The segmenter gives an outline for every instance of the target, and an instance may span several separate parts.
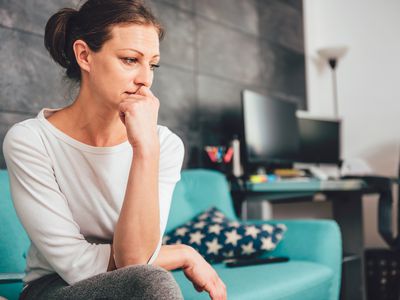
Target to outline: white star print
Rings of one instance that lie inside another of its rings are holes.
[[[220,231],[224,228],[222,227],[218,224],[213,224],[215,225],[211,225],[208,230],[210,232],[208,233],[213,233],[220,234]]]
[[[200,222],[199,222],[192,227],[196,228],[202,228],[207,224],[203,221],[202,221]]]
[[[219,250],[222,248],[222,245],[219,244],[217,238],[215,238],[210,242],[206,242],[207,248],[208,246],[207,254],[211,253],[215,253],[213,254],[218,255]]]
[[[236,230],[235,229],[233,230],[225,233],[227,239],[226,240],[227,245],[229,243],[230,243],[234,246],[237,246],[237,242],[242,236],[238,234]]]
[[[217,212],[216,210],[215,215],[222,218],[224,217],[224,214],[218,211]]]
[[[277,224],[277,227],[284,231],[288,230],[287,229],[286,225],[284,224]]]
[[[223,218],[219,217],[213,217],[212,220],[213,221],[217,223],[222,223],[223,222]]]
[[[182,244],[182,242],[179,238],[175,243],[176,244]]]
[[[271,225],[267,224],[263,224],[262,227],[262,229],[266,231],[271,234],[273,230],[273,227]]]
[[[254,226],[248,226],[246,229],[245,235],[249,235],[253,237],[254,239],[258,236],[257,235],[260,231],[259,229]]]
[[[206,236],[199,231],[195,231],[197,232],[190,234],[190,239],[189,243],[198,243],[196,244],[201,245],[201,240]]]
[[[262,237],[264,238],[261,238],[262,244],[261,249],[267,250],[271,250],[274,249],[275,246],[273,242],[272,241],[271,237],[266,238]]]
[[[234,255],[234,251],[232,250],[228,252],[226,252],[224,253],[224,257],[233,257]]]
[[[180,227],[182,228],[178,228],[175,232],[176,232],[176,235],[183,236],[187,233],[188,229],[185,227]]]
[[[253,247],[253,242],[251,242],[247,245],[243,245],[241,246],[242,250],[242,254],[245,255],[250,255],[255,252],[254,248]]]
[[[232,227],[237,227],[235,228],[240,227],[240,223],[236,221],[231,221],[233,222],[229,222],[228,225]]]
[[[204,213],[198,217],[199,220],[203,220],[207,218],[208,216],[208,214],[206,213]]]
[[[170,240],[170,237],[168,236],[163,236],[162,243],[165,244]]]

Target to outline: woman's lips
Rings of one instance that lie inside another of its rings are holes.
[[[128,95],[136,94],[140,88],[139,88],[135,91],[127,91],[124,93],[130,94]]]

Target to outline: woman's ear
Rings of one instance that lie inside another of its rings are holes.
[[[85,41],[81,40],[76,40],[73,45],[73,48],[75,55],[76,60],[81,69],[90,72],[90,62],[91,56],[90,58],[91,51],[89,47]]]

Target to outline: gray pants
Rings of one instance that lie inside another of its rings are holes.
[[[94,276],[90,278],[80,281],[70,286],[57,274],[48,275],[31,282],[20,295],[20,300],[50,300],[55,299],[59,300],[66,299],[70,300],[109,299],[123,300],[126,299],[149,299],[182,300],[183,298],[180,288],[170,272],[160,267],[151,265],[136,265],[126,267]]]

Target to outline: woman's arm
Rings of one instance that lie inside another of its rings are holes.
[[[113,243],[114,249],[115,264],[117,268],[134,264],[146,264],[155,250],[160,239],[160,221],[158,193],[159,152],[159,145],[157,149],[148,149],[145,151],[139,148],[135,148],[134,155],[130,171],[124,200],[115,230]]]
[[[121,102],[119,107],[121,120],[126,127],[128,139],[133,149],[133,157],[130,169],[123,205],[115,228],[113,241],[115,264],[117,268],[135,264],[146,264],[157,250],[160,240],[159,178],[160,143],[157,128],[157,121],[159,101],[146,86],[142,86],[136,94]]]
[[[185,268],[188,264],[189,259],[190,261],[190,254],[189,247],[185,245],[181,244],[182,245],[163,245],[161,248],[157,258],[153,263],[153,264],[161,267],[169,271],[174,270],[180,268]]]

